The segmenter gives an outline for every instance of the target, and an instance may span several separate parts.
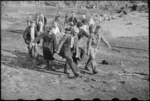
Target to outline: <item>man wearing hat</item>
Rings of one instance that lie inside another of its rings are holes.
[[[73,12],[71,17],[69,19],[69,23],[73,24],[74,25],[78,24],[77,23],[77,18],[75,17],[75,13]]]
[[[78,69],[73,59],[72,52],[73,51],[79,52],[78,51],[78,47],[77,40],[78,42],[77,36],[76,38],[78,31],[79,33],[78,29],[76,29],[74,28],[71,32],[71,34],[65,34],[61,40],[58,45],[57,53],[61,56],[66,59],[65,67],[64,69],[64,73],[69,74],[68,71],[68,66],[71,68],[75,76],[76,77],[78,77],[79,76]],[[78,53],[76,53],[76,57],[78,57]]]

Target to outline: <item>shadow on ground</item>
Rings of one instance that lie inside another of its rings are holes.
[[[21,34],[23,34],[24,30],[9,30],[9,32]]]
[[[65,75],[63,72],[59,71],[57,71],[58,69],[62,69],[64,65],[64,64],[59,63],[59,64],[55,62],[53,62],[53,65],[58,68],[56,68],[57,70],[55,71],[51,71],[48,69],[49,70],[44,69],[36,68],[39,67],[33,64],[31,59],[29,58],[27,53],[23,53],[18,51],[2,50],[4,49],[1,50],[7,52],[11,53],[17,57],[8,56],[4,55],[2,55],[1,60],[1,64],[14,68],[20,68],[32,70],[42,72],[53,74],[58,75],[64,74]],[[43,57],[41,55],[40,58],[40,62],[41,64],[45,64],[44,61]],[[40,64],[39,66],[41,66]]]

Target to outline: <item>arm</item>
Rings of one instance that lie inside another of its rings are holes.
[[[26,39],[28,37],[26,37],[29,30],[29,27],[27,27],[24,32],[23,34],[23,38]]]
[[[44,25],[48,24],[47,23],[47,19],[48,18],[44,17]]]
[[[57,53],[59,53],[60,50],[62,46],[66,40],[68,36],[66,34],[60,41],[58,45]]]
[[[75,16],[74,21],[75,26],[77,23],[77,18]]]
[[[53,34],[53,46],[54,52],[56,52],[57,46],[56,36]]]
[[[38,23],[39,16],[38,14],[36,20],[37,22]]]
[[[27,27],[24,32],[23,34],[23,38],[26,44],[27,44],[31,43],[28,41],[30,41],[29,34],[30,36],[29,31],[29,27]]]
[[[78,44],[78,37],[76,35],[76,57],[80,56],[79,55],[79,51]]]
[[[43,25],[45,23],[44,16],[43,14],[42,16],[43,20],[42,18],[43,21]]]
[[[85,30],[81,29],[81,33],[87,37],[88,39],[89,37],[89,36],[87,32]]]
[[[87,43],[87,53],[89,56],[89,50],[91,46],[92,40],[92,35],[90,35],[90,36]]]
[[[72,22],[72,17],[70,17],[68,22]]]
[[[99,47],[100,39],[100,34],[98,32],[98,43],[96,48]]]
[[[57,31],[57,35],[58,33],[61,38],[62,36],[60,31],[60,27],[58,27]]]
[[[106,45],[111,49],[111,46],[110,46],[108,41],[107,41],[103,35],[101,35],[101,39],[105,44]]]
[[[87,25],[89,25],[89,23],[87,19],[86,20]]]
[[[45,33],[43,33],[41,34],[34,39],[33,43],[35,43],[41,39],[45,36]]]

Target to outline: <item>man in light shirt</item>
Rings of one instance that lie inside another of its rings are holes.
[[[95,31],[94,30],[93,26],[91,26],[90,36],[87,43],[87,55],[89,56],[88,59],[88,60],[85,67],[86,70],[90,71],[89,66],[88,68],[88,64],[91,64],[91,68],[93,73],[94,74],[98,73],[97,68],[97,64],[95,59],[96,57],[96,53],[98,52],[98,48],[101,40],[102,41],[111,49],[111,47],[108,42],[105,38],[101,33],[101,26],[99,25],[97,25]]]
[[[61,34],[60,29],[57,23],[58,22],[54,22],[54,29],[53,33],[55,34],[57,42],[57,44],[62,37],[63,37],[64,33],[62,33]]]

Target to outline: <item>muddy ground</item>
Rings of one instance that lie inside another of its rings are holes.
[[[50,12],[47,15],[49,23],[53,19],[53,15],[55,15],[57,9],[45,7],[47,8],[27,7],[2,7],[1,28],[1,98],[6,100],[11,99],[24,99],[26,100],[45,99],[43,100],[60,98],[64,100],[65,99],[73,99],[78,98],[87,100],[91,100],[95,98],[98,98],[102,100],[110,100],[114,98],[118,98],[122,100],[129,100],[132,98],[137,98],[140,100],[148,100],[149,98],[149,49],[149,37],[148,31],[149,23],[148,25],[149,18],[148,13],[131,12],[127,15],[115,19],[110,21],[104,21],[101,25],[104,30],[112,34],[112,38],[108,39],[113,50],[109,50],[104,44],[102,44],[98,53],[96,59],[98,66],[99,73],[95,75],[92,75],[83,69],[82,65],[80,69],[82,76],[79,78],[74,79],[63,74],[63,63],[57,64],[56,62],[54,63],[57,68],[55,72],[50,70],[40,69],[33,65],[27,54],[27,47],[23,39],[22,35],[23,31],[26,27],[26,23],[24,18],[29,14],[34,14],[39,11]],[[102,64],[102,60],[106,60],[109,64],[106,65]],[[62,12],[62,14],[66,11]]]

